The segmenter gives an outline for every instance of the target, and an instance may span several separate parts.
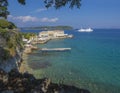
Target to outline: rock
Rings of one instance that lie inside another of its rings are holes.
[[[52,81],[48,78],[45,78],[44,84],[45,82],[45,88],[47,89],[49,85],[51,82]]]
[[[4,82],[4,83],[8,81],[8,74],[4,71],[0,69],[0,80]]]
[[[46,93],[47,91],[47,89],[43,86],[41,89],[43,93]]]
[[[52,81],[48,78],[40,79],[36,79],[32,74],[26,73],[22,74],[18,72],[18,71],[14,69],[15,70],[10,71],[12,72],[6,73],[5,71],[1,70],[0,71],[0,93],[90,93],[89,91],[84,89],[80,89],[76,87],[73,86],[63,85],[62,84],[60,85],[50,82]]]

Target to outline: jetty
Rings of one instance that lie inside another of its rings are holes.
[[[70,51],[72,49],[70,48],[41,48],[40,50],[44,52],[45,50],[45,52],[49,52],[60,51],[58,52],[63,51]]]

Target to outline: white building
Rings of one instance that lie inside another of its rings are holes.
[[[29,40],[24,38],[23,39],[22,38],[23,42],[27,42]]]
[[[43,31],[39,33],[39,37],[48,37],[48,32],[47,31]]]
[[[43,31],[39,33],[39,37],[46,38],[44,37],[55,38],[62,38],[68,35],[69,34],[65,34],[64,31],[60,30],[55,30],[53,31]]]

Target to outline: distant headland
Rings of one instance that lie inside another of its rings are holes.
[[[74,28],[70,26],[39,26],[37,27],[21,27],[21,29],[28,30],[57,30],[55,29],[60,30],[72,30]]]

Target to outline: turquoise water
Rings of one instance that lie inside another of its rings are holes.
[[[27,57],[29,57],[28,62],[29,66],[33,69],[34,73],[34,75],[38,78],[47,77],[51,78],[53,82],[62,83],[67,84],[74,85],[80,88],[84,88],[89,90],[93,93],[120,93],[120,30],[118,29],[95,29],[94,31],[89,33],[85,33],[77,32],[76,30],[70,31],[66,31],[66,33],[74,34],[74,38],[70,39],[52,40],[50,41],[46,44],[39,44],[38,47],[56,48],[59,47],[69,47],[73,49],[71,51],[63,52],[46,52],[44,53],[39,51],[35,51],[31,54]]]

